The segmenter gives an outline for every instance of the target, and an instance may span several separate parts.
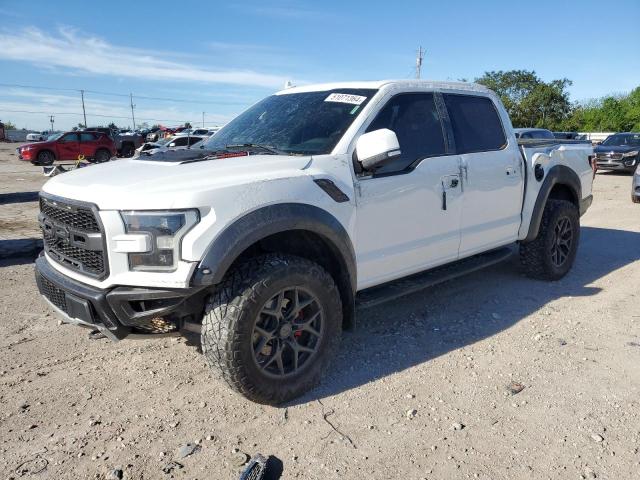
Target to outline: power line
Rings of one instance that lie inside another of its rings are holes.
[[[0,108],[0,112],[15,113],[33,114],[54,115],[71,115],[73,116],[82,117],[82,113],[78,112],[61,112],[39,111],[18,110],[6,109]],[[139,116],[138,120],[150,121],[165,122],[172,122],[183,123],[190,120],[165,119],[147,118],[140,118]],[[89,114],[89,116],[105,118],[124,119],[130,120],[132,118],[128,116],[108,115],[100,114]]]
[[[127,94],[92,90],[50,87],[38,86],[18,84],[0,83],[0,86],[9,87],[56,91],[80,92],[89,93],[96,95],[113,96],[127,98],[132,94]],[[161,101],[166,101],[178,103],[210,104],[219,105],[245,105],[249,102],[219,101],[171,98],[167,97],[158,97],[139,95],[132,95],[138,99]]]

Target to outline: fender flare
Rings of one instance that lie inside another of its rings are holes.
[[[581,184],[579,177],[571,168],[563,165],[555,165],[548,171],[540,188],[532,213],[528,232],[526,237],[521,241],[524,243],[531,242],[537,237],[545,207],[552,189],[556,185],[560,184],[566,186],[573,192],[578,208],[582,209],[581,205],[582,201]],[[580,214],[584,213],[581,210]]]
[[[339,263],[338,268],[340,278],[335,279],[342,297],[343,305],[343,322],[347,328],[353,327],[355,312],[355,292],[357,284],[357,266],[355,252],[350,238],[344,227],[332,214],[318,207],[306,204],[294,203],[285,203],[265,206],[244,215],[225,228],[210,244],[205,255],[198,265],[192,277],[192,286],[213,286],[220,282],[232,264],[242,252],[255,243],[274,234],[295,230],[302,230],[317,234],[328,244]]]

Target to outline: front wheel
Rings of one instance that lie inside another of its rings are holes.
[[[49,166],[53,164],[55,159],[53,154],[49,151],[41,151],[37,156],[37,164],[40,165]]]
[[[316,386],[339,344],[342,321],[342,310],[340,296],[332,277],[320,266],[303,258],[288,255],[270,254],[251,259],[239,265],[228,274],[209,300],[203,321],[201,341],[204,356],[216,375],[222,379],[233,389],[255,402],[276,405],[299,396]]]
[[[573,203],[563,200],[549,200],[545,207],[537,237],[532,242],[520,244],[520,259],[526,273],[533,278],[549,280],[557,280],[565,276],[571,268],[574,262],[579,241],[580,229],[580,221],[578,209]]]

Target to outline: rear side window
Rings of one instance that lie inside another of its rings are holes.
[[[189,146],[190,146],[202,140],[202,138],[200,137],[190,137],[189,140]]]
[[[454,135],[457,154],[497,150],[502,149],[507,143],[503,128],[496,109],[490,98],[467,95],[445,94],[444,97]]]
[[[376,174],[395,172],[404,170],[419,160],[429,157],[445,155],[445,144],[443,130],[432,93],[418,93],[414,94],[402,94],[392,98],[383,108],[369,126],[367,132],[385,128],[394,131],[398,138],[400,149],[402,153],[400,157],[376,170]]]
[[[81,133],[80,136],[80,141],[83,142],[93,142],[95,139],[95,135],[91,133]]]

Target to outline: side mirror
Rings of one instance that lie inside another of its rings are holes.
[[[401,155],[401,151],[397,137],[395,133],[388,129],[381,129],[362,134],[356,142],[356,153],[358,161],[360,162],[364,169],[371,171],[382,166]]]

